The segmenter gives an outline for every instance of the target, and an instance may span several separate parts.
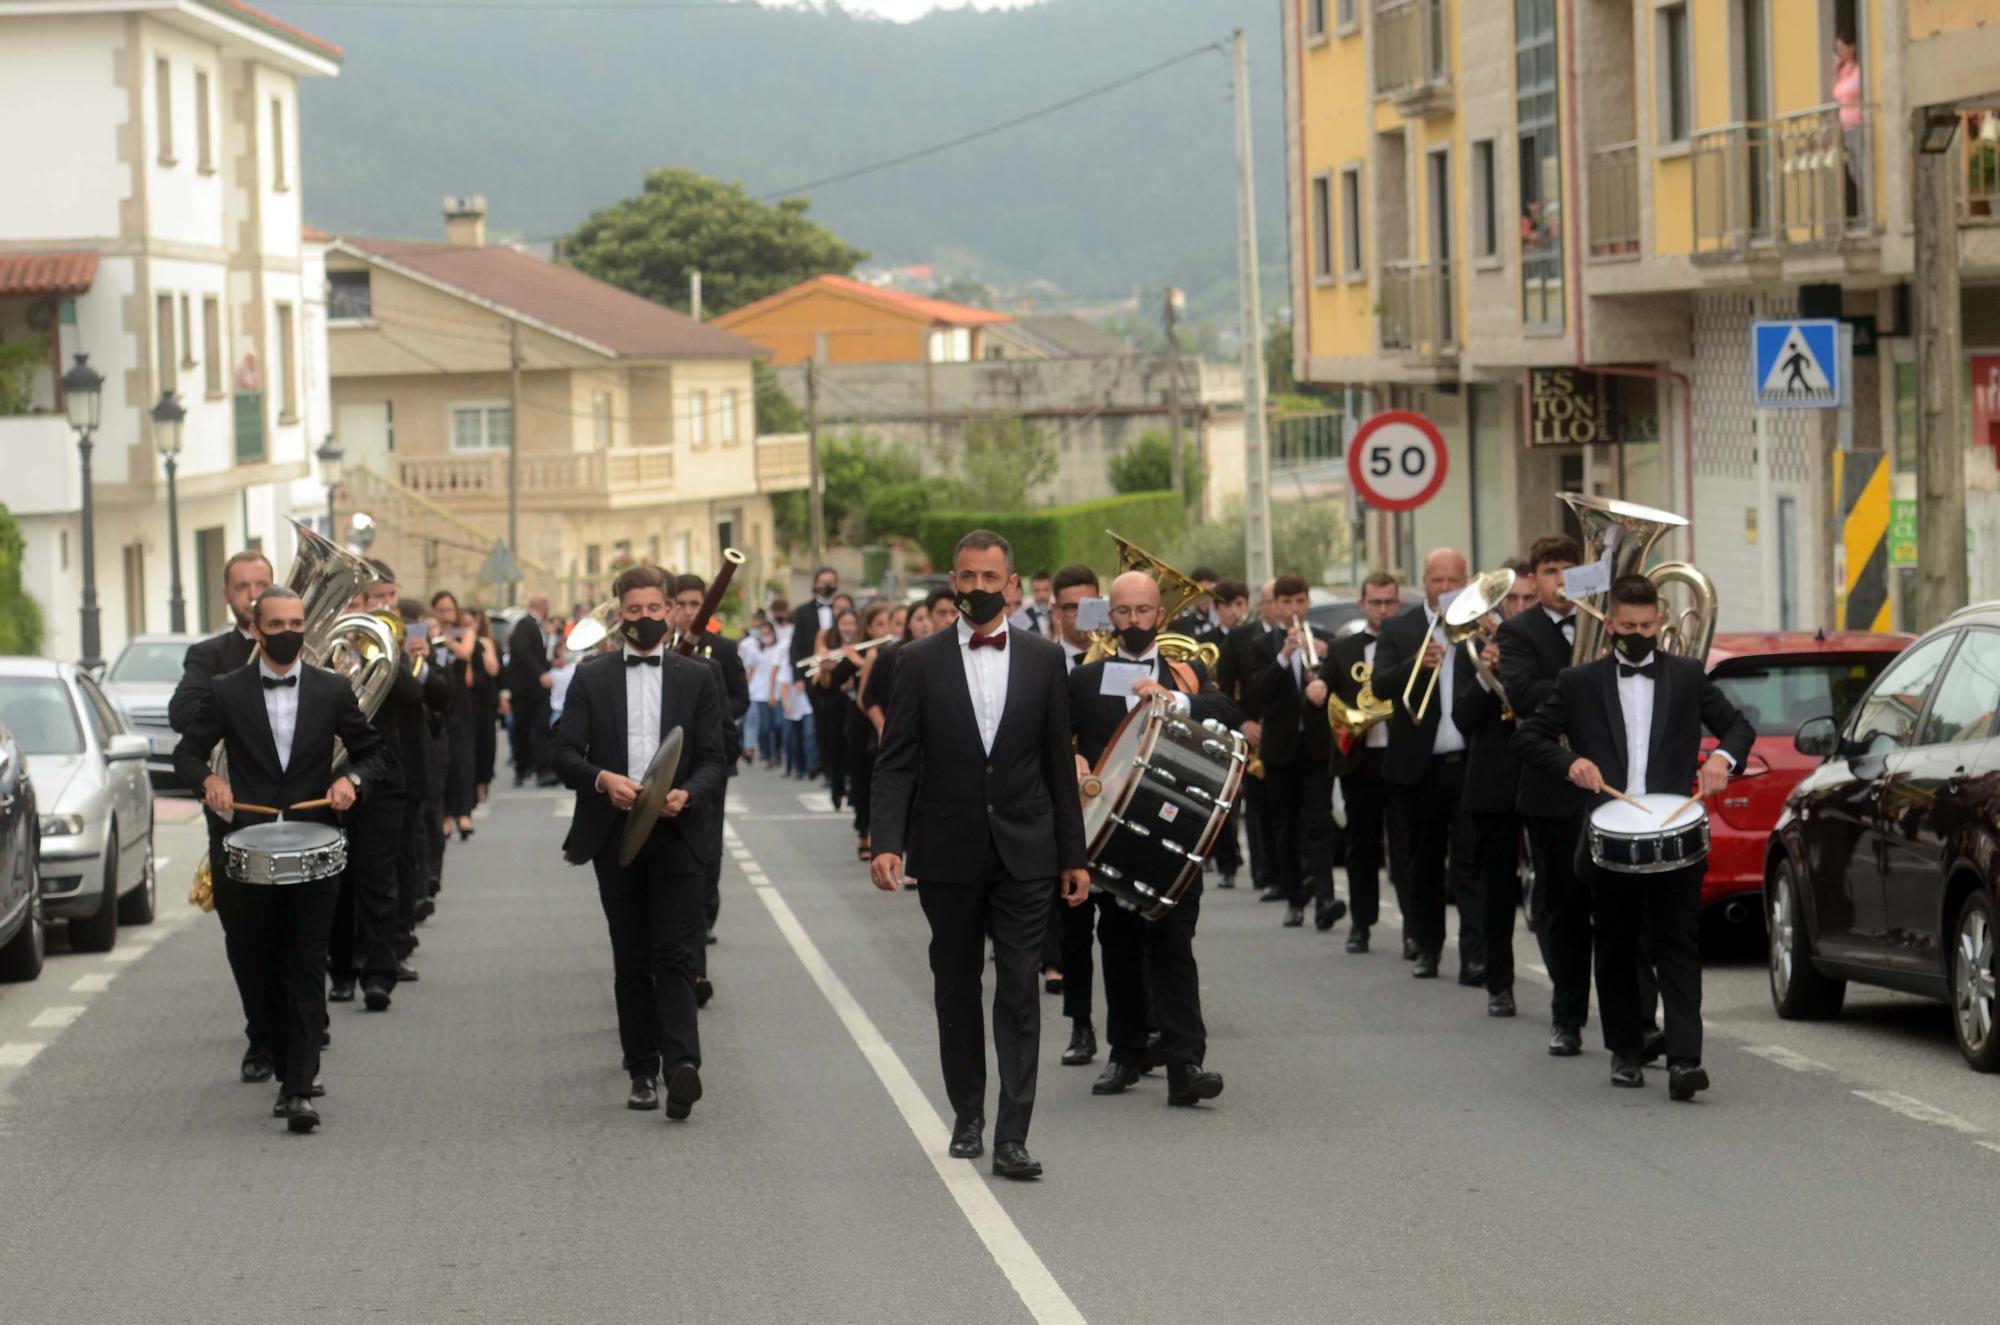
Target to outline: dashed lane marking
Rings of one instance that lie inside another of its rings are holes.
[[[1984,1134],[1980,1127],[1958,1116],[1909,1096],[1894,1091],[1856,1090],[1855,1095],[1914,1121],[1945,1128],[1970,1136],[1979,1136]]]
[[[86,1009],[79,1005],[47,1007],[29,1022],[30,1029],[60,1029],[66,1027],[76,1020]]]
[[[0,1067],[23,1067],[33,1060],[45,1046],[40,1042],[9,1042],[0,1044]]]
[[[85,974],[77,978],[69,987],[70,992],[81,993],[94,993],[106,991],[116,976],[116,972],[99,972]]]
[[[1981,1147],[2000,1154],[2000,1142],[1982,1140],[1975,1143]]]
[[[1832,1072],[1832,1067],[1778,1045],[1739,1045],[1743,1051],[1760,1057],[1795,1072]]]

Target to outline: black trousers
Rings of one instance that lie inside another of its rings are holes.
[[[1385,829],[1384,820],[1390,787],[1380,777],[1385,749],[1364,748],[1358,770],[1339,779],[1348,819],[1345,835],[1345,860],[1352,924],[1356,927],[1372,927],[1379,922],[1380,906],[1379,883],[1383,860]]]
[[[1335,897],[1332,875],[1334,840],[1330,774],[1322,764],[1310,759],[1276,765],[1267,762],[1262,812],[1265,822],[1266,857],[1272,885],[1278,887],[1292,905],[1302,906],[1310,895],[1324,905]]]
[[[984,1116],[986,1077],[985,1020],[981,1005],[987,941],[991,941],[995,955],[992,1035],[1000,1080],[993,1142],[1025,1142],[1031,1121],[1036,1091],[1040,1027],[1037,961],[1053,892],[1050,879],[1012,879],[989,849],[989,861],[978,880],[961,882],[922,881],[918,894],[932,932],[929,952],[945,1089],[956,1122]]]
[[[1226,817],[1210,854],[1209,861],[1221,874],[1232,879],[1241,871],[1244,861],[1243,851],[1238,834],[1238,825],[1243,816],[1242,795],[1239,791],[1238,803]],[[1245,779],[1242,785],[1247,785],[1249,780]]]
[[[853,826],[858,837],[870,833],[871,786],[876,753],[873,742],[857,739],[859,734],[850,726],[844,751],[845,770],[850,801],[853,807]]]
[[[724,811],[730,777],[734,776],[733,770],[723,783],[721,797],[715,814],[709,817],[708,829],[713,858],[703,864],[705,886],[702,905],[702,915],[705,934],[703,943],[699,950],[698,973],[705,977],[708,972],[706,934],[714,932],[719,916],[725,818]]]
[[[1109,1056],[1114,1061],[1136,1063],[1144,1061],[1149,1029],[1158,1025],[1161,1055],[1170,1066],[1200,1066],[1205,1059],[1206,1035],[1201,1011],[1198,970],[1192,948],[1198,921],[1202,884],[1197,878],[1171,912],[1156,921],[1148,921],[1103,897],[1098,927],[1103,950]]]
[[[1454,820],[1447,877],[1451,900],[1459,916],[1458,947],[1461,966],[1483,963],[1485,957],[1484,928],[1480,878],[1477,859],[1477,831],[1473,815],[1461,811]]]
[[[329,970],[335,978],[363,977],[369,984],[395,985],[399,944],[403,934],[400,912],[400,866],[408,804],[402,796],[381,796],[361,802],[348,817],[348,866],[340,878],[329,943]]]
[[[1434,957],[1440,956],[1446,935],[1445,914],[1448,854],[1465,770],[1464,754],[1433,755],[1425,761],[1423,774],[1417,785],[1396,787],[1389,804],[1391,838],[1401,838],[1408,855],[1408,874],[1402,896],[1406,934],[1421,951]]]
[[[218,912],[224,914],[232,963],[249,1010],[252,1040],[269,1050],[285,1096],[306,1094],[320,1071],[320,1036],[327,1026],[326,983],[329,941],[338,890],[337,879],[281,886],[242,884],[220,877],[215,884]]]
[[[1487,989],[1491,994],[1512,989],[1515,977],[1513,946],[1515,916],[1521,905],[1519,821],[1512,812],[1472,814],[1474,833]]]
[[[488,786],[494,779],[497,754],[497,710],[490,701],[494,692],[489,689],[484,693],[489,699],[475,702],[474,749],[475,781],[478,786]]]
[[[476,751],[475,716],[469,704],[447,714],[446,723],[449,751],[443,797],[444,814],[453,818],[469,816],[476,803]]]
[[[1247,776],[1240,783],[1239,805],[1248,846],[1248,856],[1252,885],[1260,890],[1271,885],[1270,868],[1266,854],[1264,814],[1265,781],[1263,777],[1252,778]]]
[[[1605,1045],[1613,1054],[1638,1055],[1653,1001],[1644,988],[1641,966],[1642,931],[1649,942],[1664,1016],[1668,1060],[1698,1062],[1702,1056],[1701,969],[1698,938],[1701,884],[1706,871],[1704,864],[1659,875],[1624,875],[1588,867],[1592,916],[1595,928],[1596,974]]]
[[[523,778],[540,775],[548,771],[551,754],[549,692],[538,684],[525,691],[514,692],[511,700],[514,728],[512,745],[517,776]]]
[[[849,704],[844,695],[823,692],[815,686],[814,713],[819,759],[835,809],[839,809],[846,805],[849,783],[846,761],[847,749],[845,717],[844,710]]]
[[[263,1025],[261,1019],[264,1005],[260,989],[262,956],[252,942],[244,895],[251,886],[240,884],[228,877],[222,842],[231,827],[204,809],[209,836],[209,854],[215,910],[224,932],[225,953],[245,1016],[245,1032],[249,1047],[275,1054],[281,1041],[275,1029]]]
[[[1095,969],[1094,941],[1099,908],[1116,905],[1099,894],[1080,906],[1071,907],[1060,899],[1061,886],[1059,878],[1052,886],[1051,912],[1048,929],[1058,937],[1058,961],[1064,977],[1063,1012],[1067,1018],[1089,1020],[1093,1017]]]
[[[633,1077],[653,1077],[682,1063],[701,1064],[694,985],[703,960],[705,869],[683,838],[656,830],[630,866],[618,865],[618,833],[593,862],[612,947],[614,990],[624,1068]]]
[[[1592,969],[1592,906],[1590,889],[1579,870],[1584,813],[1580,811],[1564,819],[1524,818],[1535,860],[1535,897],[1530,899],[1529,914],[1541,925],[1539,936],[1553,986],[1550,1015],[1554,1026],[1580,1029],[1587,1023]]]
[[[409,801],[405,805],[405,815],[399,838],[396,865],[396,905],[399,955],[407,955],[411,948],[410,938],[416,925],[415,911],[418,901],[431,896],[431,861],[433,849],[442,852],[441,819],[437,801]]]

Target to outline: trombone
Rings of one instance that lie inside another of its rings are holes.
[[[1449,650],[1467,644],[1481,632],[1481,620],[1499,608],[1512,588],[1516,577],[1513,571],[1501,568],[1478,575],[1461,590],[1442,615]],[[1419,666],[1413,665],[1402,696],[1403,706],[1417,725],[1423,722],[1442,669],[1442,660],[1439,666],[1430,669],[1430,678],[1415,709],[1409,708]],[[1477,650],[1472,650],[1472,662],[1500,699],[1505,713],[1511,716],[1512,710],[1497,679],[1479,656]],[[1427,647],[1432,635],[1428,631],[1424,638]]]

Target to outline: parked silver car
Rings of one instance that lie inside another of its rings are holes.
[[[148,924],[156,913],[152,793],[145,767],[147,738],[129,731],[122,716],[94,679],[70,663],[18,657],[0,659],[0,719],[11,731],[33,777],[39,797],[41,895],[46,918],[68,920],[71,948],[104,952],[114,947],[118,923]]]
[[[172,753],[178,741],[168,722],[168,703],[182,674],[185,654],[189,646],[205,637],[198,634],[160,634],[135,637],[115,659],[104,676],[103,687],[126,716],[131,731],[146,737],[150,745],[145,764],[156,788],[181,790],[172,768]]]

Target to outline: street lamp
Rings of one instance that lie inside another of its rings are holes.
[[[170,567],[170,622],[172,631],[177,634],[185,632],[185,608],[181,572],[176,479],[178,457],[181,447],[181,431],[186,412],[172,391],[163,391],[159,401],[150,412],[156,448],[163,460],[167,484]]]
[[[330,433],[321,447],[316,450],[315,457],[320,465],[322,481],[326,489],[328,538],[337,542],[335,499],[344,453]]]
[[[93,494],[91,468],[94,434],[100,422],[102,375],[88,365],[87,354],[77,353],[73,367],[62,376],[66,413],[77,434],[81,473],[81,495],[83,590],[81,600],[82,664],[87,670],[102,667],[100,627],[95,578]]]

